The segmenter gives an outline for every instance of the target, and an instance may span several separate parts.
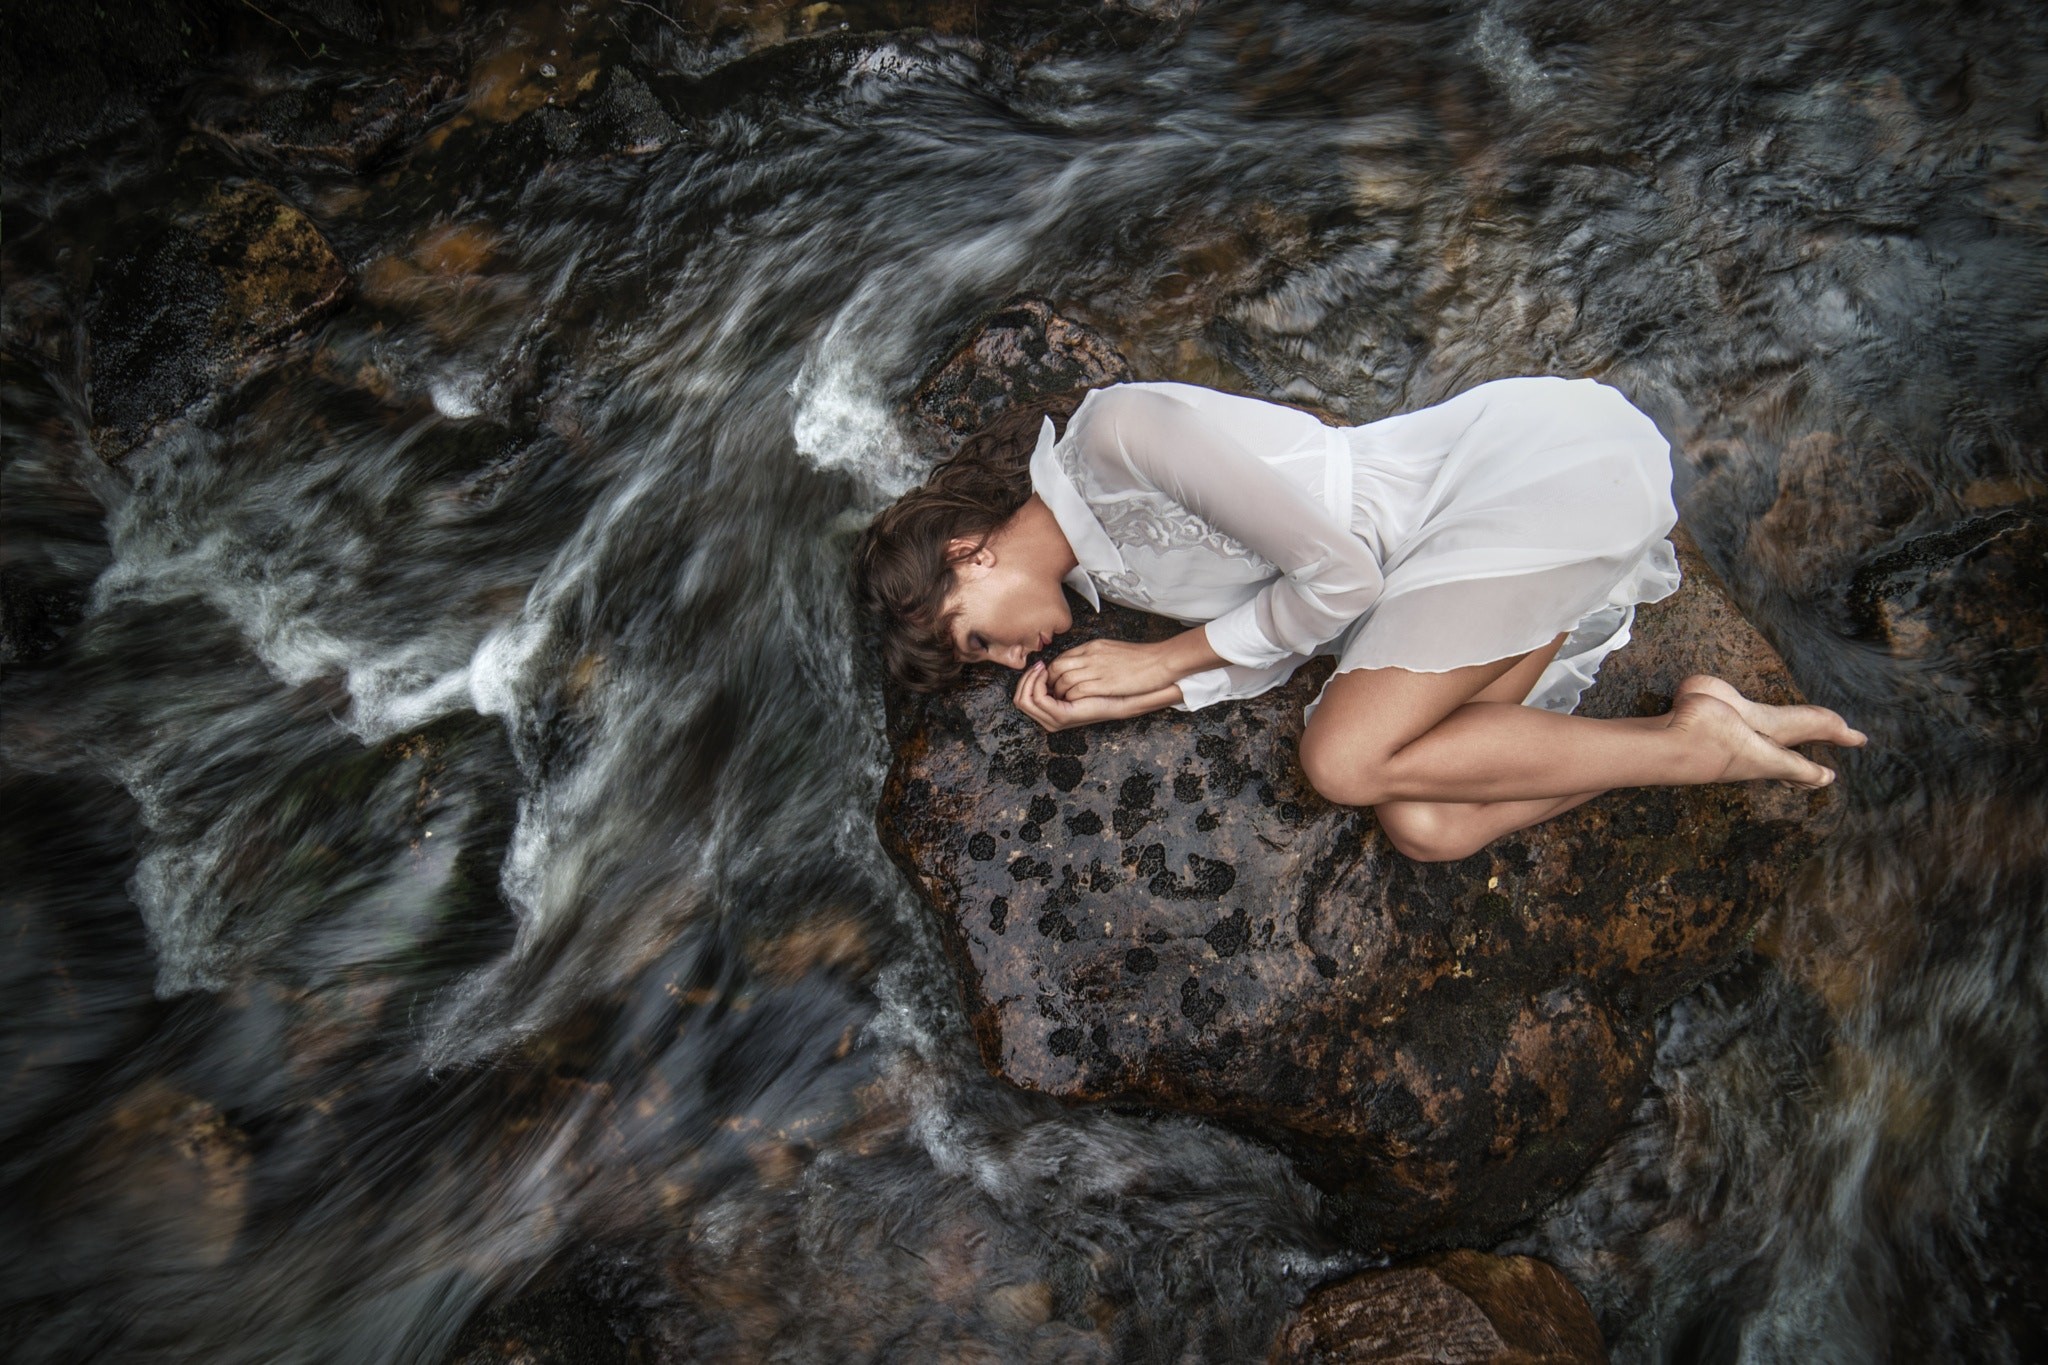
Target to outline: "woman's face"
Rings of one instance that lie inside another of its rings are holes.
[[[955,565],[953,589],[945,597],[945,609],[952,613],[951,628],[955,652],[965,663],[992,661],[1014,669],[1023,669],[1029,654],[1043,648],[1056,636],[1071,628],[1073,618],[1064,598],[1061,577],[1029,562],[1027,553],[1005,553],[991,541]]]

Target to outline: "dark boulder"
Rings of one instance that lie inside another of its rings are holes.
[[[153,428],[219,386],[259,353],[308,326],[340,302],[349,281],[346,270],[313,222],[266,184],[247,181],[216,186],[193,213],[173,217],[131,248],[98,265],[86,316],[90,345],[93,440],[103,457],[117,459],[143,440]]]
[[[1737,953],[1811,847],[1832,798],[1762,784],[1616,792],[1456,864],[1419,865],[1393,851],[1369,813],[1330,806],[1306,784],[1295,755],[1303,711],[1331,667],[1319,661],[1257,700],[1046,735],[1011,706],[1014,674],[982,668],[950,694],[889,697],[894,757],[878,816],[884,843],[937,912],[986,1065],[1013,1084],[1071,1101],[1120,1101],[1203,1115],[1265,1138],[1294,1154],[1305,1174],[1350,1201],[1365,1239],[1408,1248],[1490,1237],[1530,1216],[1578,1177],[1623,1124],[1644,1086],[1655,1012]],[[1685,674],[1713,670],[1767,701],[1795,696],[1780,660],[1731,607],[1699,555],[1681,538],[1686,587],[1639,615],[1636,642],[1613,658],[1582,710],[1609,716],[1660,711]],[[1081,622],[1070,637],[1158,638],[1175,624],[1115,608]]]
[[[561,164],[583,164],[595,158],[645,155],[659,150],[682,135],[682,129],[645,80],[628,68],[592,69],[581,83],[594,94],[570,87],[489,134],[476,158],[488,175],[476,179],[479,185],[492,181],[527,180]]]
[[[1586,1301],[1564,1275],[1546,1263],[1525,1256],[1499,1257],[1461,1250],[1359,1275],[1313,1292],[1273,1345],[1268,1365],[1601,1365],[1607,1360],[1601,1333]]]

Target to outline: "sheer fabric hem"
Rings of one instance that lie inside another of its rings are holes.
[[[1531,609],[1530,593],[1496,581],[1470,579],[1405,594],[1365,617],[1341,643],[1338,666],[1330,680],[1359,669],[1396,667],[1418,673],[1439,673],[1520,656],[1545,646],[1562,633],[1566,638],[1522,703],[1569,714],[1595,680],[1603,660],[1630,641],[1635,607],[1667,597],[1679,587],[1679,573],[1670,543],[1660,538],[1620,579],[1605,590],[1582,596],[1564,611]],[[1446,653],[1440,643],[1431,651],[1403,646],[1421,637],[1382,615],[1386,607],[1390,616],[1421,615],[1440,626],[1429,634],[1442,641],[1441,621],[1463,618],[1457,637],[1465,646]],[[1482,602],[1494,619],[1468,632],[1473,608]],[[1438,591],[1470,587],[1479,596],[1463,603],[1430,602],[1430,598],[1463,598],[1465,593]],[[1524,588],[1541,588],[1547,576],[1537,574]],[[1310,717],[1321,699],[1321,692],[1303,711]]]

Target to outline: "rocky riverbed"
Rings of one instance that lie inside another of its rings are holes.
[[[14,5],[1,47],[0,908],[9,944],[0,1088],[1,1328],[22,1360],[1359,1360],[2028,1361],[2048,1347],[2039,1139],[2048,804],[2042,800],[2043,153],[2048,31],[2033,7],[1644,8],[1549,1],[1348,10],[1293,4],[306,3]],[[844,596],[851,533],[995,402],[1131,375],[1217,384],[1359,422],[1526,371],[1597,375],[1625,390],[1674,440],[1690,580],[1588,700],[1617,713],[1654,706],[1695,658],[1844,709],[1876,738],[1819,804],[1761,791],[1614,796],[1461,865],[1405,866],[1362,817],[1317,805],[1287,761],[1311,675],[1257,705],[1046,740],[1004,710],[998,678],[921,709],[887,698]]]

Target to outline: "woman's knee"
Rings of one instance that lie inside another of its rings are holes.
[[[1317,793],[1334,804],[1357,807],[1372,806],[1385,798],[1374,780],[1375,763],[1361,757],[1359,746],[1311,725],[1300,741],[1299,754],[1304,776]]]
[[[1398,802],[1381,804],[1374,810],[1381,828],[1397,851],[1412,860],[1423,862],[1446,862],[1459,860],[1478,851],[1467,823],[1454,809],[1434,803]]]

